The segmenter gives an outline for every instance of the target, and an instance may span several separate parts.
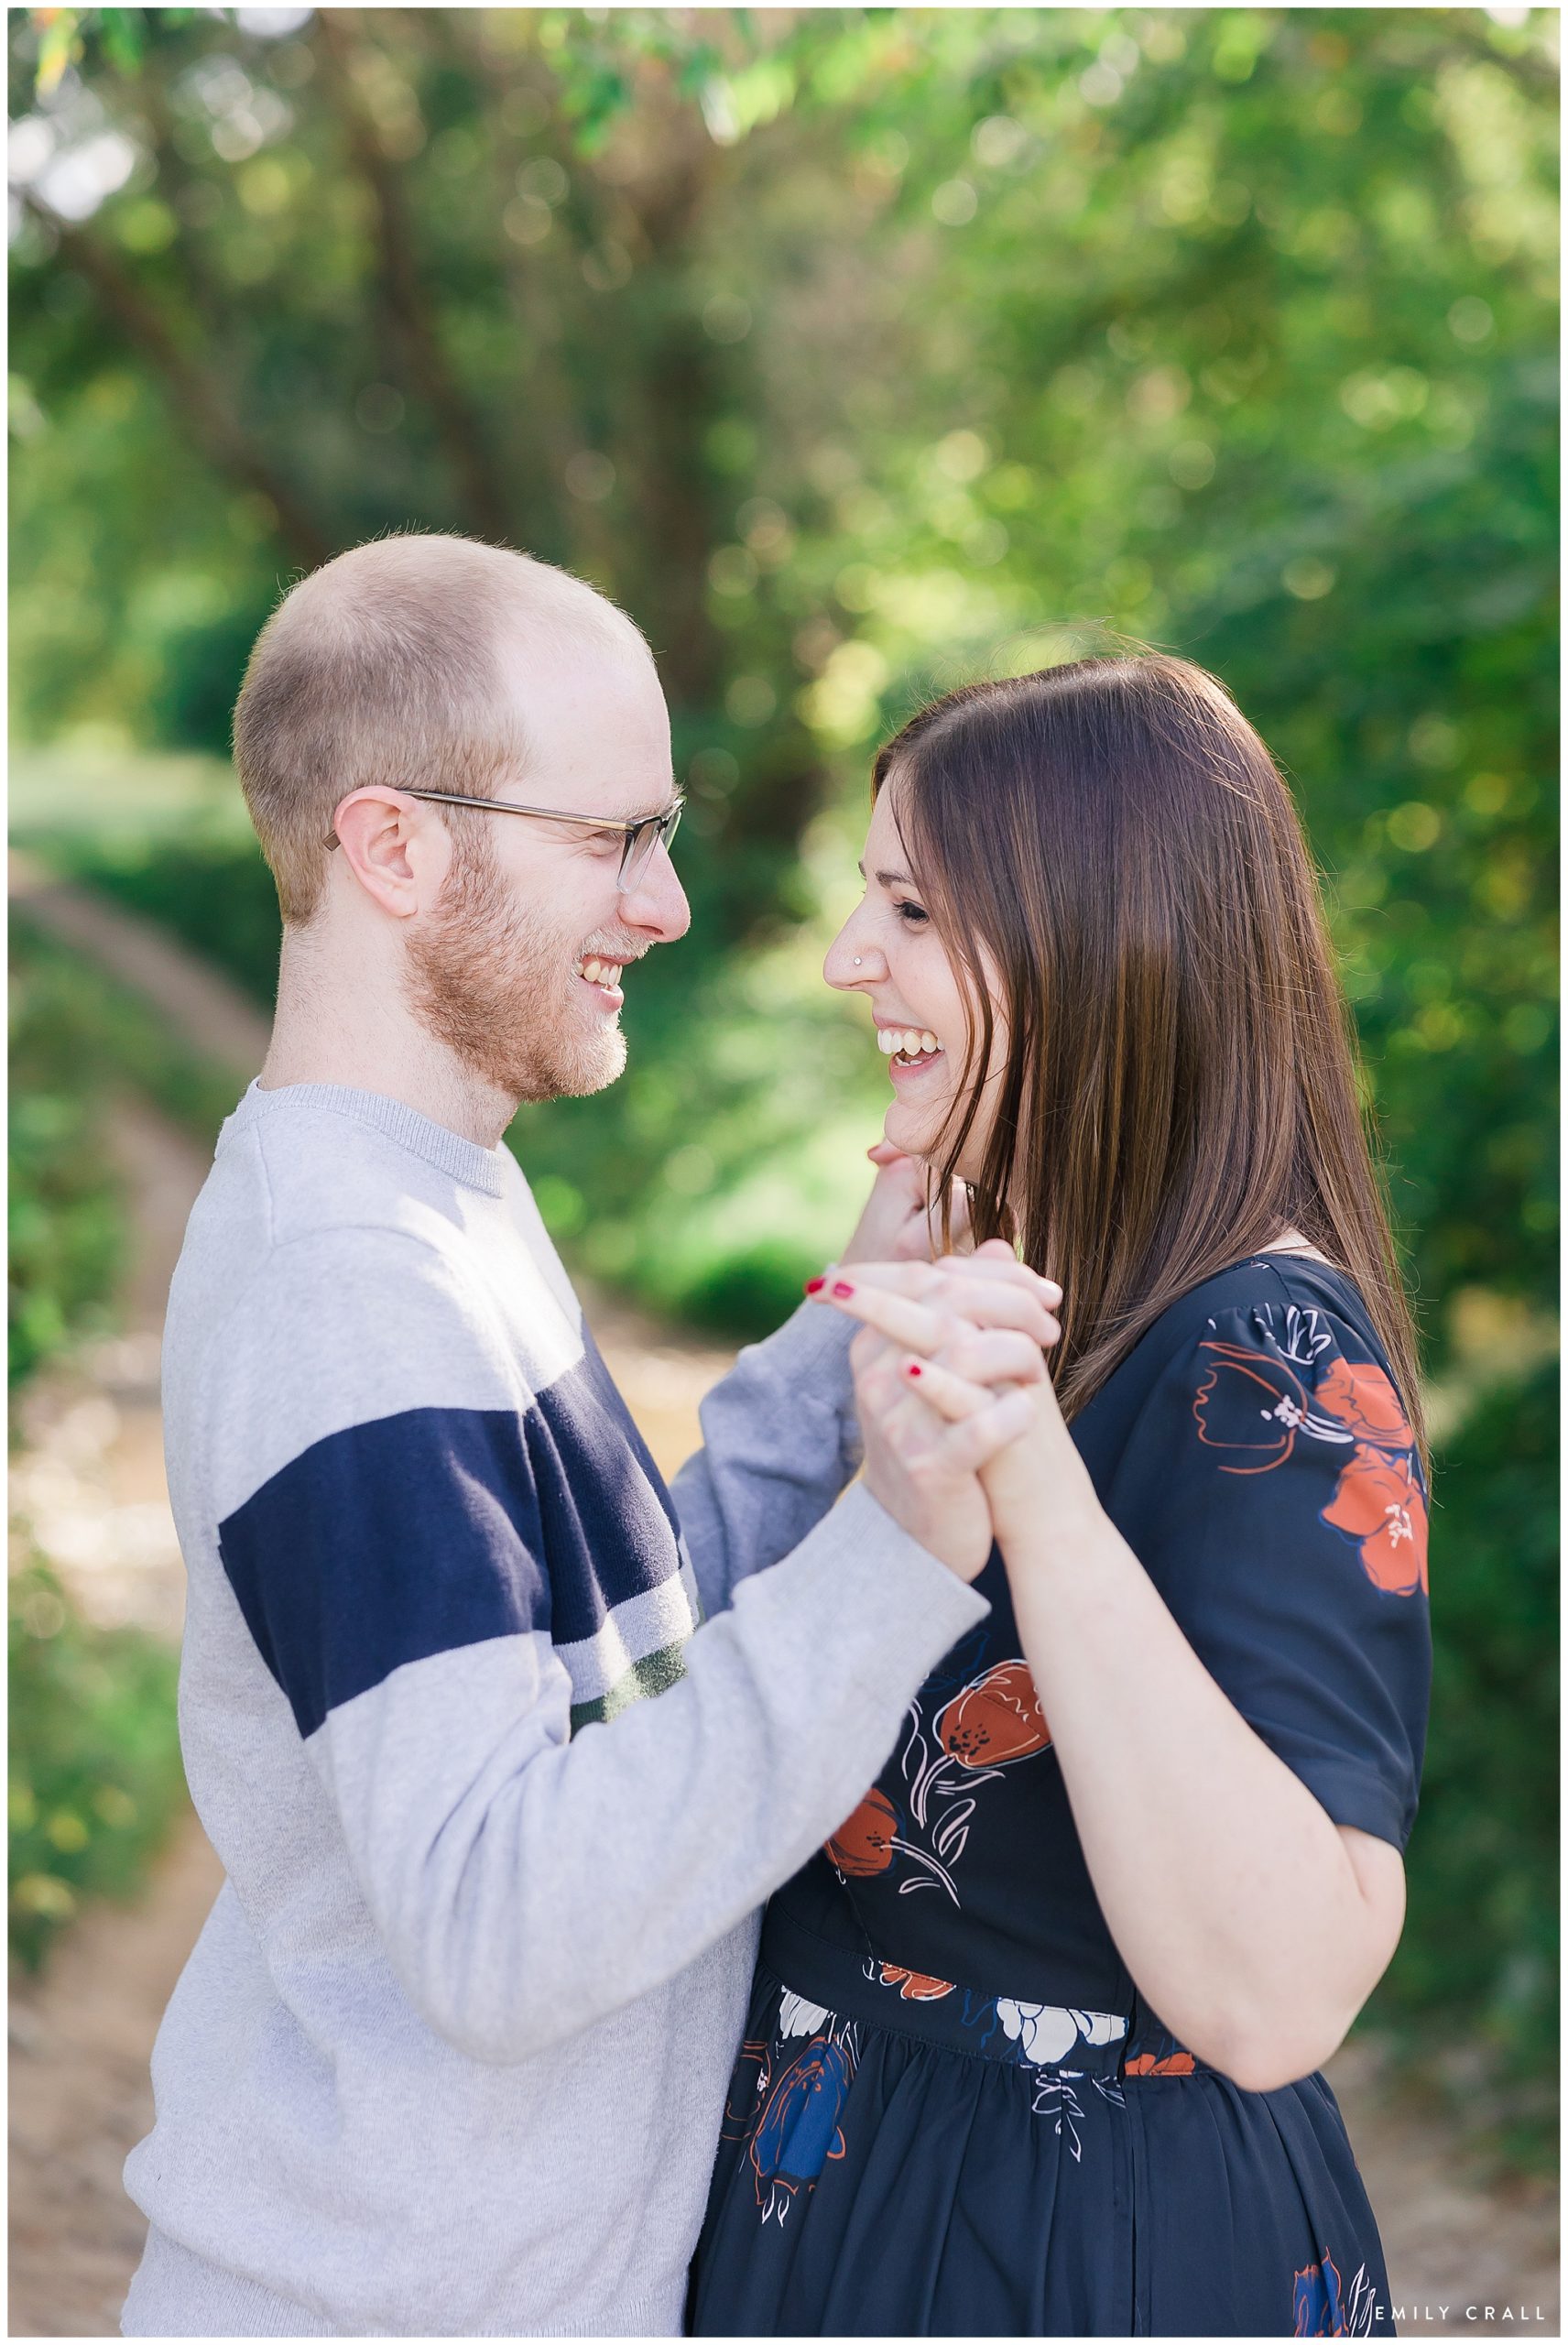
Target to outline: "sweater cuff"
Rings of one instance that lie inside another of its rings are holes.
[[[790,1388],[808,1387],[799,1395],[841,1410],[853,1404],[853,1380],[848,1354],[859,1324],[830,1306],[805,1301],[773,1333],[751,1349],[775,1378]]]
[[[842,1617],[852,1604],[876,1620],[877,1634],[867,1651],[866,1690],[905,1698],[944,1654],[991,1611],[990,1603],[900,1527],[863,1484],[856,1482],[785,1563],[823,1572],[825,1618]]]

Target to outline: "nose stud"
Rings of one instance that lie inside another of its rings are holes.
[[[857,967],[863,965],[861,956],[855,956],[853,965]]]

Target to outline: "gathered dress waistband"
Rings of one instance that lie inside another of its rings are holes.
[[[839,1947],[775,1907],[764,1918],[759,1960],[795,2001],[785,2020],[789,2034],[822,2023],[813,2014],[860,2021],[882,2030],[998,2063],[1116,2080],[1216,2073],[1176,2040],[1135,1993],[1128,2012],[1109,2013],[1001,1995],[922,1973],[891,1959]]]

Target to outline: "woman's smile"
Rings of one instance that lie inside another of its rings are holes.
[[[912,1021],[875,1019],[879,1048],[888,1062],[888,1074],[897,1087],[902,1088],[923,1078],[945,1060],[945,1051],[935,1031]]]

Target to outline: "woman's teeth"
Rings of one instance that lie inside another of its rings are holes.
[[[929,1030],[878,1029],[877,1034],[878,1046],[884,1055],[891,1056],[899,1055],[910,1063],[923,1055],[936,1053],[942,1047],[937,1036]]]

